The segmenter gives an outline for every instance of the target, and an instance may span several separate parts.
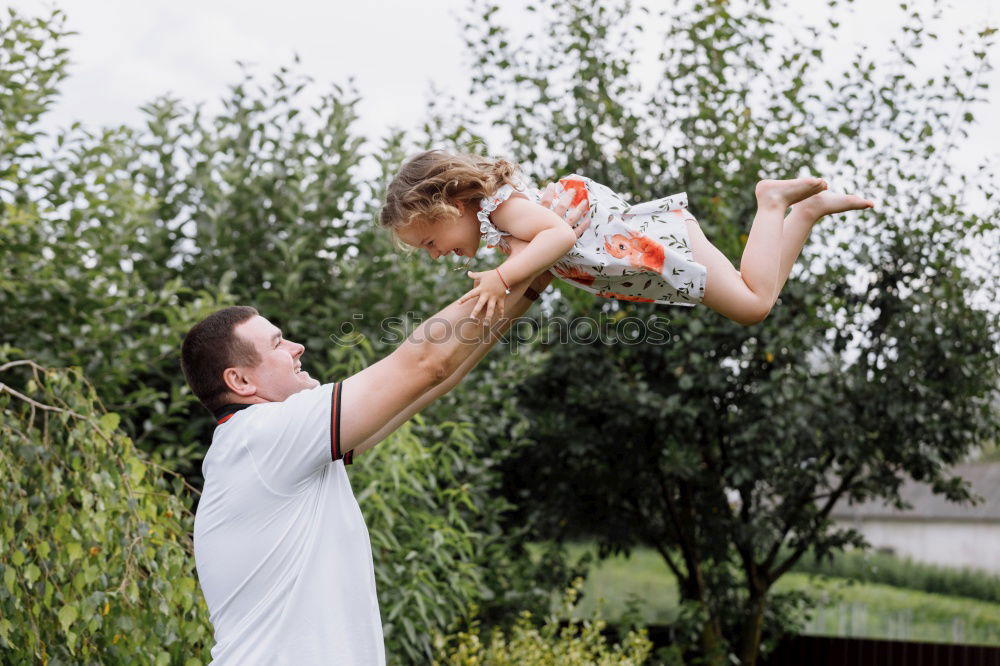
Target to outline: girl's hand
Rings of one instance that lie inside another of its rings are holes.
[[[468,271],[468,276],[477,282],[476,286],[468,292],[459,300],[460,304],[478,297],[477,303],[471,313],[472,318],[478,318],[477,315],[482,309],[485,313],[484,323],[489,325],[492,321],[495,313],[499,319],[503,317],[504,309],[504,299],[508,291],[496,270],[481,272]]]

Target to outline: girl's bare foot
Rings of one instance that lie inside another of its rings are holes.
[[[843,194],[827,191],[823,191],[804,200],[795,206],[795,210],[801,210],[817,220],[824,216],[854,210],[860,210],[874,207],[873,202],[856,195]]]
[[[760,207],[777,207],[783,210],[794,204],[826,190],[827,186],[826,182],[818,178],[801,178],[788,180],[762,180],[756,185],[755,193]]]

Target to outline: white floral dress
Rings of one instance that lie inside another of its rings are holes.
[[[578,287],[603,297],[643,302],[692,306],[703,299],[707,268],[694,261],[685,221],[694,219],[688,210],[686,193],[680,193],[652,201],[631,205],[607,187],[582,176],[571,175],[559,180],[560,193],[571,190],[575,193],[571,207],[585,201],[589,204],[583,220],[590,218],[590,225],[570,250],[550,269],[553,274]],[[516,191],[537,203],[541,193],[526,183],[516,189],[506,184],[494,194],[481,200],[478,216],[481,235],[489,247],[510,249],[504,237],[510,234],[495,228],[489,215]]]

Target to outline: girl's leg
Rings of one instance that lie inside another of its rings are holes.
[[[758,299],[726,256],[708,241],[697,222],[689,219],[687,225],[695,262],[705,265],[707,271],[705,289],[702,303],[724,316],[744,325],[750,325],[763,319],[763,306],[758,305]]]
[[[781,181],[769,180],[759,182],[756,189],[758,211],[751,228],[741,262],[741,267],[738,272],[725,256],[707,240],[696,222],[688,221],[689,234],[695,261],[706,266],[707,276],[703,303],[725,316],[744,325],[750,325],[764,320],[775,300],[781,263],[784,214],[788,207],[825,189],[827,183],[815,177]]]
[[[708,275],[703,303],[724,315],[740,323],[747,325],[759,322],[767,315],[755,309],[756,296],[746,292],[751,291],[741,275],[724,255],[707,240],[696,221],[688,221],[689,234],[696,261],[706,266]],[[775,288],[767,306],[769,311],[785,282],[815,222],[824,216],[830,214],[872,207],[872,202],[853,195],[844,195],[827,192],[821,192],[793,207],[792,211],[783,222],[780,244],[780,257]]]
[[[789,215],[785,218],[781,244],[781,256],[777,283],[773,300],[776,301],[811,231],[814,224],[826,215],[874,207],[872,202],[855,195],[845,195],[824,191],[793,206]]]

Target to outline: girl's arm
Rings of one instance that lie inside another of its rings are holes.
[[[576,241],[578,235],[561,217],[543,206],[519,197],[512,197],[500,205],[492,214],[492,221],[496,227],[511,234],[515,238],[527,242],[527,246],[520,252],[504,261],[497,269],[483,272],[468,272],[469,277],[476,280],[476,286],[460,299],[459,304],[475,298],[479,299],[470,315],[475,318],[483,311],[486,323],[492,321],[495,312],[498,317],[503,317],[503,299],[509,286],[528,278],[548,268],[566,254]],[[579,217],[580,210],[579,206],[575,212]]]
[[[502,276],[508,283],[519,282],[547,269],[567,253],[577,240],[577,234],[564,220],[551,210],[521,197],[511,197],[494,211],[491,218],[497,228],[529,243],[523,252],[509,258],[499,266]]]

